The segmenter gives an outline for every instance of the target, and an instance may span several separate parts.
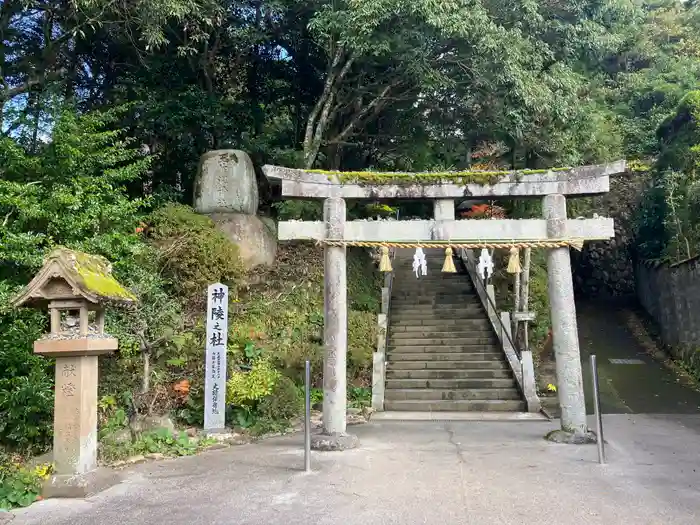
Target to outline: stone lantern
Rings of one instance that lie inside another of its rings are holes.
[[[136,304],[136,297],[116,281],[111,274],[111,266],[107,259],[59,247],[51,253],[39,272],[13,303],[15,307],[28,306],[48,309],[50,316],[50,331],[34,343],[34,353],[55,358],[54,442],[53,447],[54,473],[43,489],[45,497],[84,497],[99,490],[112,482],[97,470],[97,414],[98,356],[118,350],[118,341],[104,332],[105,306],[119,304]]]

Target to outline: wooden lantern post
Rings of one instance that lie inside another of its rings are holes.
[[[50,332],[34,343],[34,353],[55,359],[54,441],[53,446],[54,473],[44,486],[44,497],[85,497],[113,483],[115,478],[97,469],[97,434],[98,356],[118,350],[118,341],[104,332],[105,306],[112,304],[134,304],[137,298],[111,276],[111,266],[106,259],[62,248],[52,251],[37,275],[13,302],[16,307],[25,306],[48,308],[50,315]]]

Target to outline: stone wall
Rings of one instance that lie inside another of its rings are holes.
[[[637,282],[637,296],[643,308],[657,323],[663,343],[669,346],[677,357],[685,358],[682,353],[700,348],[700,257],[679,264],[654,266],[647,264],[638,264],[636,268]]]
[[[615,224],[615,236],[611,241],[585,243],[583,251],[578,254],[572,249],[572,259],[575,285],[578,292],[588,296],[596,297],[633,298],[635,293],[635,279],[632,248],[634,229],[633,224],[634,214],[639,205],[647,180],[643,173],[631,172],[610,177],[610,192],[599,197],[572,200],[569,206],[569,216],[573,218],[579,215],[588,217],[597,215],[614,218]]]

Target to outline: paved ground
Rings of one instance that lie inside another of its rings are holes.
[[[276,439],[260,444],[210,452],[201,456],[139,466],[129,473],[126,482],[87,501],[47,500],[18,513],[12,525],[161,525],[188,524],[287,525],[460,524],[488,525],[529,524],[696,524],[700,522],[700,416],[606,416],[609,465],[597,465],[595,446],[552,445],[541,438],[557,422],[377,422],[354,428],[362,439],[361,449],[339,453],[313,454],[313,474],[302,474],[301,436]]]
[[[126,482],[86,501],[47,500],[17,513],[13,525],[174,525],[223,524],[250,525],[419,525],[599,524],[666,525],[700,523],[700,394],[682,385],[673,374],[647,356],[625,328],[616,310],[602,305],[579,305],[579,322],[586,386],[589,391],[588,355],[595,352],[599,358],[608,464],[598,466],[595,446],[554,445],[541,437],[559,423],[528,420],[513,421],[405,422],[378,420],[352,429],[360,435],[362,447],[352,452],[313,454],[313,474],[302,473],[301,435],[282,438],[194,457],[142,465],[126,473]],[[640,359],[644,364],[615,364],[609,359]]]
[[[668,414],[700,414],[700,392],[687,387],[674,373],[649,356],[626,327],[624,310],[614,305],[599,302],[577,303],[579,332],[588,414],[593,413],[589,357],[593,352],[597,355],[600,383],[602,411],[607,414],[620,413]],[[641,361],[635,364],[620,362],[621,359]]]

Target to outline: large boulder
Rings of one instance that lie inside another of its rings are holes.
[[[142,414],[137,414],[130,420],[129,425],[130,431],[134,436],[138,436],[144,433],[151,432],[164,429],[171,433],[175,433],[175,426],[172,420],[167,416],[154,416]]]
[[[209,215],[219,229],[233,242],[238,245],[242,262],[249,269],[260,265],[271,266],[275,260],[277,249],[277,235],[274,220],[256,216],[233,213],[215,213]]]
[[[254,215],[258,212],[259,194],[254,167],[251,159],[245,152],[238,150],[216,150],[205,153],[201,158],[195,183],[194,206],[197,212],[205,214],[218,213],[239,213]]]

